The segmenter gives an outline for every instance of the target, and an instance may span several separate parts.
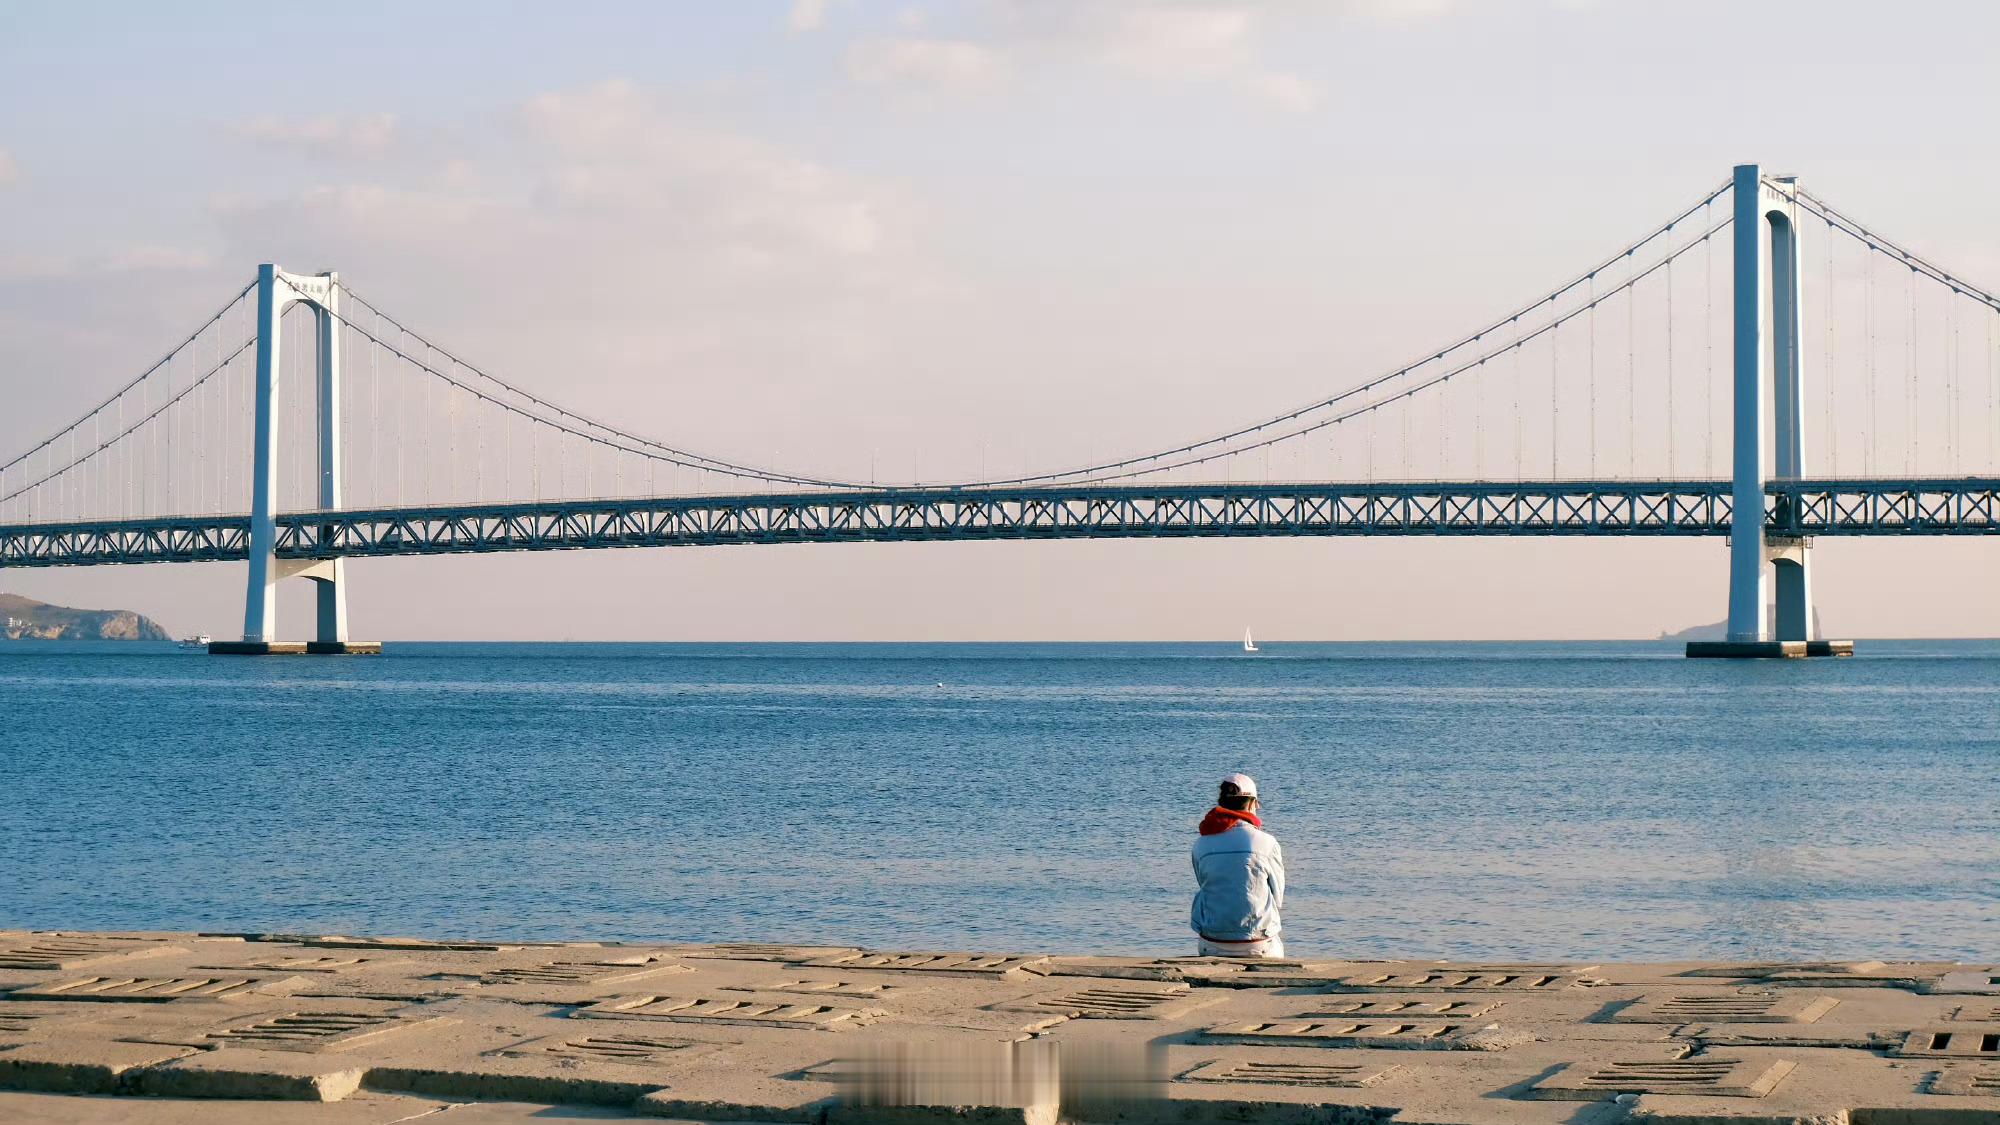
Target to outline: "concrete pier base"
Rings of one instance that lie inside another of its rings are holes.
[[[211,641],[207,651],[214,655],[379,655],[383,649],[380,641],[334,641],[330,642],[262,641]]]
[[[382,651],[382,641],[350,641],[314,641],[306,643],[305,650],[307,654],[318,655],[379,655]]]
[[[1769,641],[1747,642],[1715,641],[1689,641],[1684,654],[1689,658],[1724,658],[1735,659],[1841,657],[1853,656],[1854,642],[1850,640],[1818,640],[1814,641]]]

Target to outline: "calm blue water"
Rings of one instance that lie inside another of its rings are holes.
[[[1285,928],[1295,955],[1605,958],[1896,956],[1984,959],[2000,951],[2000,642],[1870,642],[1853,661],[1688,662],[1669,644],[1275,644],[1255,658],[1223,645],[397,645],[382,658],[227,660],[143,645],[0,645],[0,927],[264,929],[523,937],[837,941],[912,948],[1186,952],[1187,846],[1219,776],[1243,768],[1259,778],[1293,878]]]

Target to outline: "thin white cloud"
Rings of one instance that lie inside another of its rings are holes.
[[[1032,66],[1067,59],[1154,82],[1213,82],[1293,113],[1312,109],[1321,101],[1318,89],[1305,77],[1269,68],[1261,58],[1260,44],[1272,5],[1237,0],[987,0],[977,36],[947,39],[906,36],[866,40],[849,49],[848,76],[864,84],[960,90],[993,84]],[[1366,3],[1419,5],[1443,0],[1361,0]]]
[[[147,243],[134,243],[101,250],[59,254],[16,254],[0,256],[0,283],[100,278],[112,275],[162,274],[186,277],[214,269],[218,265],[213,255],[204,250]]]
[[[255,144],[295,150],[323,158],[378,158],[391,151],[399,137],[397,116],[386,113],[347,116],[327,115],[295,119],[266,115],[255,118],[238,126],[237,135]]]
[[[754,245],[778,255],[806,250],[843,255],[870,253],[879,235],[875,208],[860,190],[832,170],[743,135],[698,125],[675,116],[647,91],[630,82],[615,81],[580,90],[540,95],[525,104],[520,119],[541,177],[539,196],[542,206],[577,215],[612,214],[680,228],[685,232],[733,240],[739,249]]]
[[[1348,13],[1356,17],[1376,23],[1395,23],[1421,20],[1441,15],[1455,6],[1455,0],[1348,0]]]
[[[1240,71],[1252,65],[1254,53],[1251,41],[1256,15],[1251,4],[1153,5],[1120,6],[1095,18],[1099,54],[1112,65],[1155,77],[1209,77],[1226,72]]]
[[[20,172],[18,163],[8,150],[0,147],[0,187],[10,186],[18,182],[20,178]]]
[[[254,194],[218,201],[215,215],[234,254],[335,266],[351,274],[415,278],[444,292],[481,277],[482,292],[532,293],[585,304],[576,316],[619,316],[625,325],[714,325],[801,306],[806,292],[815,306],[859,298],[912,276],[899,257],[902,198],[887,189],[749,135],[691,119],[645,86],[617,81],[532,96],[500,123],[501,133],[468,146],[467,155],[443,164],[411,151],[366,166],[348,180],[278,195]]]
[[[852,46],[846,56],[846,70],[852,79],[870,85],[900,85],[939,89],[966,89],[990,84],[1004,75],[1004,59],[998,51],[968,40],[909,37],[894,37],[865,41]]]
[[[804,33],[820,30],[824,25],[827,5],[825,0],[794,0],[787,19],[787,29],[794,33]]]
[[[1247,75],[1242,81],[1243,88],[1253,96],[1282,109],[1293,112],[1306,112],[1317,108],[1323,100],[1323,93],[1317,85],[1297,75],[1271,71],[1262,71]]]

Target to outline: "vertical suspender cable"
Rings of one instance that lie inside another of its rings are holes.
[[[1669,478],[1677,477],[1677,425],[1674,352],[1674,257],[1670,256],[1666,261],[1664,282],[1666,298],[1665,353],[1666,385],[1667,461]]]
[[[1863,444],[1863,475],[1873,476],[1875,470],[1875,453],[1879,438],[1879,397],[1877,381],[1876,288],[1877,267],[1876,248],[1872,242],[1866,248],[1864,331],[1866,339],[1866,374],[1868,390],[1868,420],[1866,438]]]
[[[1626,381],[1627,431],[1625,444],[1627,448],[1627,478],[1636,477],[1636,311],[1638,291],[1638,278],[1629,276],[1637,266],[1628,250],[1626,260],[1629,279],[1624,297],[1627,309],[1627,332]]]
[[[1913,265],[1908,272],[1907,374],[1905,385],[1905,476],[1915,476],[1917,447],[1915,435],[1918,413],[1918,390],[1917,299],[1918,275]]]
[[[1473,414],[1474,429],[1473,442],[1473,479],[1485,479],[1484,441],[1483,436],[1485,409],[1485,386],[1486,360],[1481,358],[1473,380],[1474,393]]]
[[[1401,431],[1400,447],[1401,459],[1401,479],[1408,482],[1411,478],[1411,463],[1410,417],[1413,410],[1407,391],[1397,402],[1396,408]]]
[[[1522,371],[1521,348],[1518,318],[1514,320],[1516,341],[1510,352],[1511,381],[1513,390],[1513,454],[1516,480],[1525,479],[1523,430],[1524,424],[1522,405],[1524,376]]]
[[[1435,479],[1445,479],[1450,476],[1449,459],[1449,426],[1450,380],[1448,375],[1438,388],[1438,426],[1439,452]]]
[[[1588,404],[1586,417],[1588,452],[1588,477],[1594,480],[1597,476],[1597,393],[1596,372],[1597,346],[1596,313],[1597,304],[1595,276],[1594,272],[1589,275],[1588,306],[1588,351],[1587,366]]]
[[[1946,301],[1950,348],[1946,371],[1947,386],[1945,410],[1948,472],[1956,473],[1958,468],[1959,413],[1958,408],[1959,390],[1960,338],[1958,324],[1958,300],[1960,292],[1955,286],[1950,288]]]
[[[142,518],[153,514],[152,488],[155,477],[152,468],[156,462],[155,449],[151,448],[153,430],[142,422],[141,427],[144,432],[136,436],[135,443],[140,452],[138,471],[140,489],[137,515]],[[147,378],[141,382],[140,419],[146,418],[150,412],[150,393],[151,379]]]
[[[1704,304],[1703,309],[1704,341],[1704,474],[1711,477],[1718,475],[1715,453],[1715,435],[1716,431],[1713,302],[1714,273],[1713,266],[1713,233],[1703,233]],[[1710,231],[1709,212],[1705,203],[1703,230]]]
[[[445,389],[448,424],[448,437],[446,453],[447,489],[448,501],[455,504],[462,501],[458,478],[460,466],[459,447],[460,409],[457,396],[457,386],[447,381]]]
[[[422,502],[427,505],[435,502],[432,486],[431,428],[430,389],[431,379],[427,373],[419,371],[418,376],[422,384],[422,412],[420,418],[422,449],[421,454],[423,465],[423,487]],[[427,353],[430,346],[426,345]]]
[[[1550,333],[1550,407],[1551,429],[1550,442],[1551,464],[1551,480],[1560,479],[1559,462],[1560,435],[1559,428],[1559,337],[1561,321],[1556,320]],[[1550,316],[1555,317],[1557,313],[1552,304]]]
[[[1378,421],[1376,408],[1371,406],[1364,421],[1367,429],[1366,448],[1366,461],[1365,468],[1367,481],[1372,484],[1375,479],[1375,456],[1376,434]]]
[[[1835,289],[1836,279],[1833,230],[1831,222],[1825,222],[1825,270],[1823,312],[1827,334],[1826,355],[1820,377],[1825,386],[1825,424],[1821,441],[1827,453],[1831,476],[1839,478],[1839,460],[1836,428],[1838,416],[1836,407],[1838,362]]]

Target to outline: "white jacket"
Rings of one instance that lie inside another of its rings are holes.
[[[1198,935],[1214,940],[1239,941],[1278,936],[1281,930],[1280,916],[1285,890],[1285,874],[1281,847],[1272,834],[1244,822],[1226,831],[1198,837],[1193,847],[1192,861],[1198,884],[1191,911],[1191,926]]]

